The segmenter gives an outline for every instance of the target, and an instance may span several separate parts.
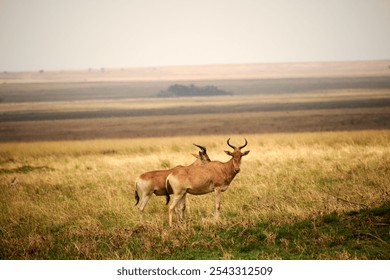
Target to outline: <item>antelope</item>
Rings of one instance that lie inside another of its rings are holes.
[[[152,195],[161,196],[166,195],[166,204],[168,204],[170,200],[170,194],[166,188],[166,179],[169,174],[176,168],[182,167],[184,166],[178,166],[172,169],[164,170],[160,170],[150,171],[142,174],[136,179],[135,184],[135,193],[136,205],[140,202],[139,192],[141,195],[141,201],[139,207],[141,214],[141,218],[143,213],[144,209]],[[191,154],[197,158],[190,166],[196,166],[201,165],[206,162],[210,162],[210,159],[208,155],[205,147],[195,144],[194,145],[200,149],[199,154]],[[179,206],[185,208],[184,204]]]
[[[173,211],[179,212],[176,207],[181,205],[185,205],[185,201],[187,193],[194,195],[201,195],[213,192],[215,193],[215,217],[217,221],[219,219],[220,201],[221,192],[226,191],[234,177],[240,172],[241,158],[247,155],[250,151],[241,152],[241,150],[248,145],[246,138],[244,145],[237,147],[230,144],[230,137],[227,141],[227,145],[233,149],[233,152],[225,151],[226,154],[232,157],[229,161],[223,163],[219,161],[212,161],[201,165],[176,168],[167,176],[166,184],[167,192],[172,193],[174,197],[169,209],[169,225],[172,226],[172,221]],[[182,213],[180,217],[184,217],[184,213]],[[180,211],[185,212],[183,207]]]

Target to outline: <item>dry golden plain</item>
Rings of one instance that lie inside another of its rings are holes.
[[[2,142],[12,141],[79,140],[111,138],[166,137],[183,135],[244,134],[282,132],[327,131],[378,129],[390,129],[390,90],[382,89],[380,90],[340,90],[323,93],[294,93],[279,95],[263,95],[169,98],[158,98],[74,101],[7,103],[0,103],[0,132]]]

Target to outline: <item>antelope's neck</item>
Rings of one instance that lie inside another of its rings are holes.
[[[226,181],[229,183],[233,180],[236,174],[235,170],[234,172],[233,157],[232,159],[225,163],[225,167]]]

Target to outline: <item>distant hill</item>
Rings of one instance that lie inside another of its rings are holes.
[[[199,87],[192,84],[188,86],[187,85],[173,84],[175,85],[171,85],[168,89],[160,91],[158,94],[159,97],[179,97],[202,96],[213,96],[228,95],[232,95],[232,93],[225,91],[220,89],[215,86],[209,86]]]

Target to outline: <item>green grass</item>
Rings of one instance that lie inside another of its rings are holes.
[[[117,217],[109,216],[110,224],[97,227],[72,230],[71,225],[67,226],[35,229],[35,235],[30,234],[23,245],[18,242],[19,236],[9,237],[7,233],[1,232],[2,237],[0,253],[1,259],[25,258],[40,259],[179,259],[390,259],[389,223],[390,219],[390,204],[385,204],[380,207],[341,214],[334,213],[289,223],[258,222],[251,224],[243,224],[237,219],[226,220],[220,224],[200,225],[188,225],[180,228],[160,230],[160,228],[152,225],[139,225],[133,228],[122,228],[114,225]]]
[[[195,159],[189,154],[195,151],[192,142],[207,146],[211,160],[229,160],[225,153],[227,136],[189,137],[61,142],[5,143],[0,145],[0,259],[389,259],[390,191],[390,131],[361,131],[355,132],[246,135],[251,152],[242,162],[242,170],[222,197],[221,219],[215,223],[213,216],[213,194],[201,196],[187,196],[186,224],[168,228],[168,211],[164,197],[153,197],[145,209],[145,222],[141,223],[138,211],[135,205],[133,180],[144,171],[190,163]],[[231,142],[240,144],[242,137],[234,135]]]

